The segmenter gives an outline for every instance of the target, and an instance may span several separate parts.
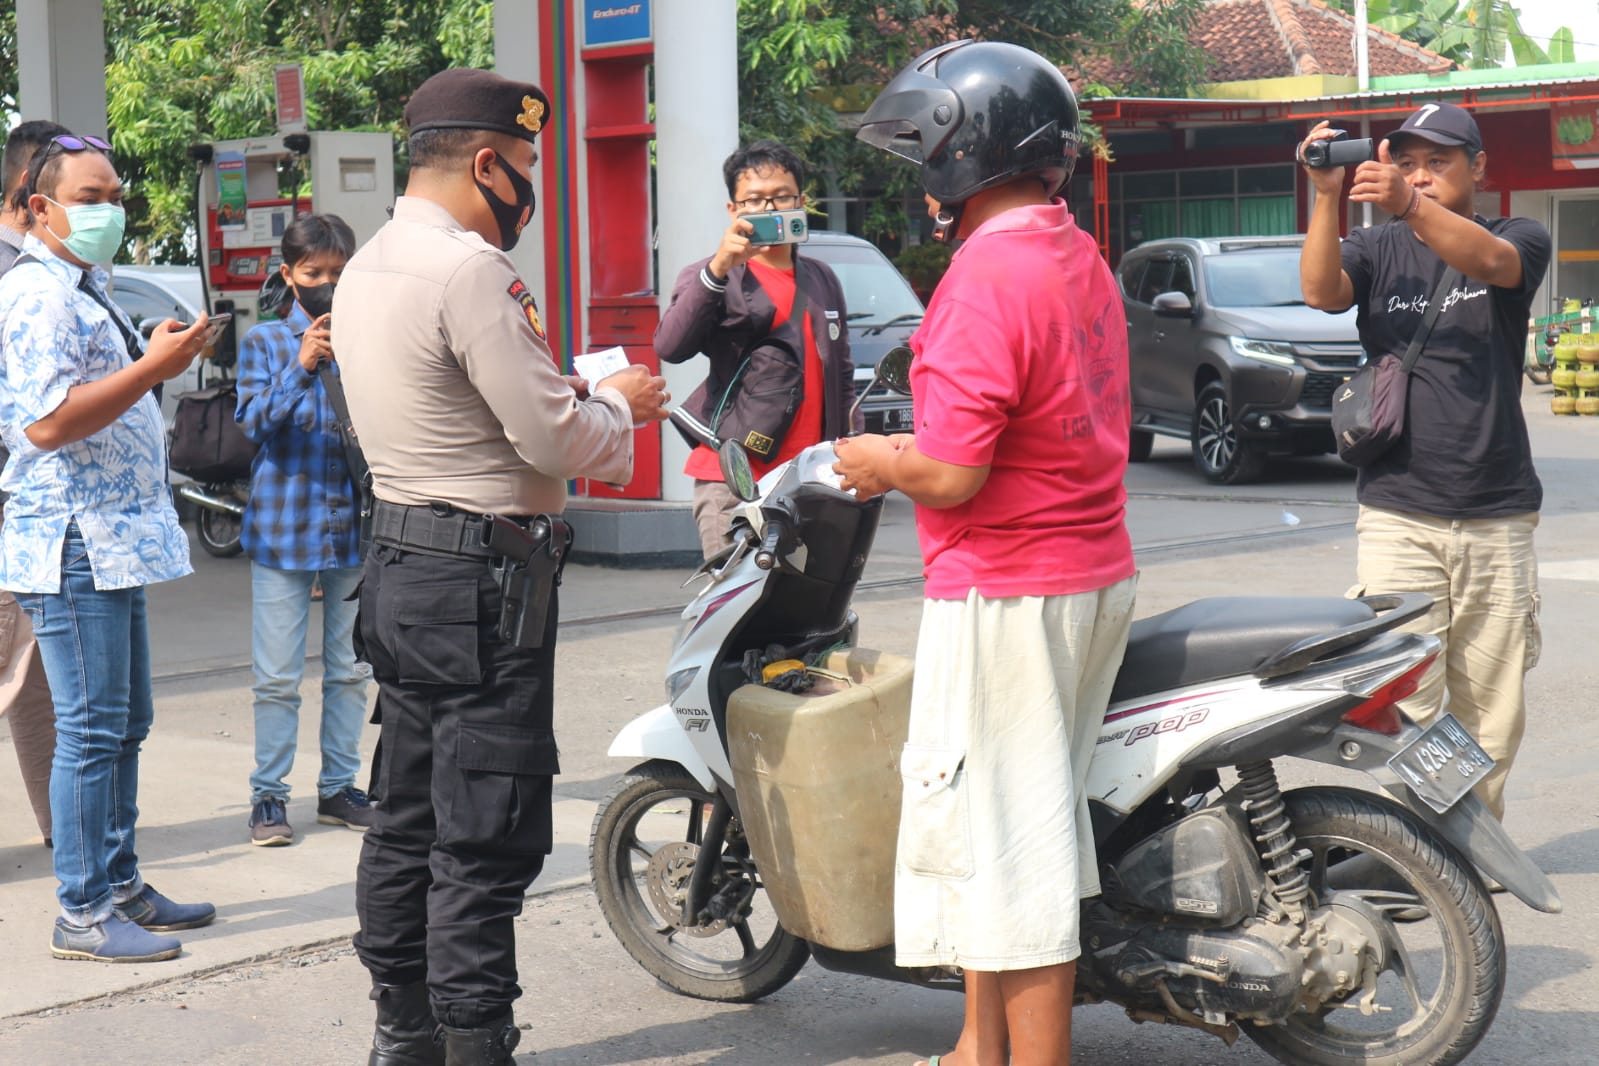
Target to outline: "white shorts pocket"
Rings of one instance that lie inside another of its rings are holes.
[[[900,764],[903,792],[898,848],[898,864],[912,873],[951,880],[968,880],[974,871],[966,777],[964,770],[965,748],[907,744],[903,749]]]

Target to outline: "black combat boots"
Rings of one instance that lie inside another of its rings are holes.
[[[457,1028],[444,1025],[443,1030],[446,1050],[445,1066],[512,1066],[513,1052],[520,1040],[520,1032],[514,1023],[511,1014],[507,1013],[479,1028]]]
[[[369,997],[377,1003],[377,1019],[368,1066],[445,1066],[446,1060],[441,1028],[432,1013],[425,984],[419,982],[405,985],[375,984]]]

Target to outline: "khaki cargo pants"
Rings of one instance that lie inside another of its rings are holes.
[[[1424,724],[1444,708],[1453,714],[1499,764],[1478,787],[1478,794],[1501,819],[1505,781],[1523,735],[1526,717],[1524,674],[1537,663],[1541,645],[1538,617],[1539,603],[1533,535],[1540,517],[1535,513],[1484,519],[1448,519],[1361,506],[1358,519],[1358,583],[1350,595],[1420,591],[1433,596],[1433,609],[1404,628],[1436,635],[1443,643],[1443,649],[1424,677],[1418,692],[1400,705],[1411,720]]]

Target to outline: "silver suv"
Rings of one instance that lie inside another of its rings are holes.
[[[1300,235],[1283,237],[1173,238],[1146,242],[1127,252],[1117,270],[1128,321],[1133,415],[1131,459],[1148,459],[1156,433],[1189,439],[1196,468],[1211,482],[1233,484],[1258,479],[1270,454],[1314,455],[1334,450],[1329,414],[1333,390],[1365,362],[1352,310],[1332,316],[1304,305],[1299,282]]]

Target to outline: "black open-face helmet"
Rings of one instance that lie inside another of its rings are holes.
[[[1078,106],[1068,81],[1056,66],[1032,51],[1013,44],[964,40],[929,49],[898,74],[868,108],[857,136],[866,142],[921,165],[925,191],[945,206],[961,205],[972,195],[1024,175],[1038,175],[1050,196],[1065,187],[1075,165],[1080,143]]]

